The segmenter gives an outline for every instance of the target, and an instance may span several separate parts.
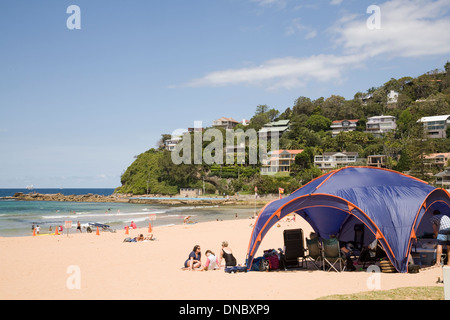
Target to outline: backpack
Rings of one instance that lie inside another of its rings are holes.
[[[268,271],[269,269],[269,262],[266,258],[262,257],[259,257],[254,259],[250,271]]]
[[[264,258],[260,257],[257,257],[259,258],[255,258],[253,261],[250,271],[259,271],[259,267],[262,259]]]

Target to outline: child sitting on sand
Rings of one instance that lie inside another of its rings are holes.
[[[204,254],[208,257],[207,258],[205,266],[201,267],[200,270],[201,271],[215,270],[217,267],[217,259],[215,255],[211,250],[207,250]]]

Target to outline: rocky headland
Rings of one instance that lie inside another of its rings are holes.
[[[119,203],[153,204],[182,205],[246,205],[251,206],[256,205],[260,206],[266,204],[268,201],[273,200],[273,197],[266,197],[259,198],[255,201],[254,196],[248,197],[243,196],[227,198],[189,198],[183,199],[184,198],[156,196],[139,196],[127,194],[114,194],[107,196],[93,194],[75,195],[65,195],[61,193],[53,194],[43,194],[34,192],[27,194],[20,192],[11,197],[1,198],[4,199],[11,199],[19,201],[48,201],[71,202],[86,202]]]

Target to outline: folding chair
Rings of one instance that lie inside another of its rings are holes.
[[[303,263],[305,252],[303,237],[303,229],[288,229],[283,232],[285,250],[286,266],[289,267],[299,267],[300,260],[302,260],[302,266],[303,268]]]
[[[323,242],[322,248],[323,270],[325,271],[327,264],[329,267],[328,272],[332,269],[337,272],[346,270],[345,269],[345,260],[346,259],[342,258],[338,239],[336,238],[331,238],[329,239],[323,239],[322,244]],[[339,264],[339,271],[336,267],[337,264]]]
[[[312,261],[315,266],[319,271],[321,269],[320,268],[318,264],[320,261],[324,261],[322,259],[322,255],[320,247],[318,238],[313,238],[315,239],[306,239],[307,247],[308,254],[305,257],[306,264],[308,267],[308,261]]]

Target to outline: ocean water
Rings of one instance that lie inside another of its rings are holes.
[[[50,226],[54,232],[56,226],[64,225],[65,221],[72,221],[73,228],[68,232],[75,232],[78,220],[84,228],[90,223],[100,223],[110,225],[112,229],[122,230],[133,221],[141,228],[148,227],[150,222],[150,215],[156,216],[156,220],[152,221],[153,226],[161,226],[182,224],[185,217],[189,215],[192,222],[198,222],[235,219],[236,215],[240,218],[250,217],[255,211],[255,207],[244,207],[238,206],[232,207],[215,205],[193,206],[186,205],[182,206],[147,204],[72,202],[23,201],[9,199],[0,201],[0,237],[27,236],[32,235],[32,225],[40,225],[41,234],[49,233]],[[91,193],[96,194],[108,195],[113,193],[114,189],[36,189],[35,192],[44,193],[62,193],[66,195]],[[12,196],[16,192],[30,193],[30,190],[10,189],[0,189],[0,197]]]

